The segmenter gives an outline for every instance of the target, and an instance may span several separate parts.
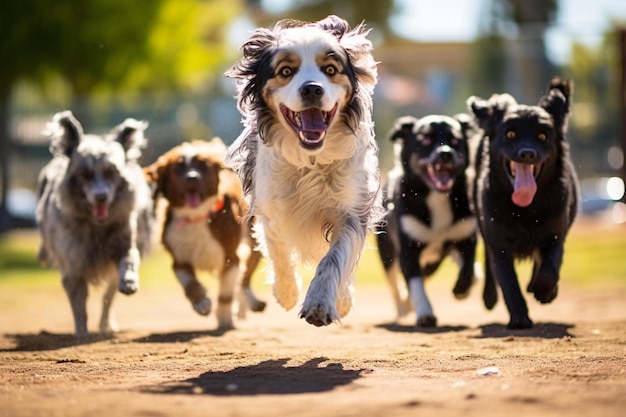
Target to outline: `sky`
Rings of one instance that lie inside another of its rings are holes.
[[[485,0],[394,0],[403,12],[392,20],[392,25],[398,28],[398,33],[410,39],[427,42],[462,41],[470,41],[475,38],[480,27],[481,13],[485,13]],[[550,29],[546,35],[546,46],[549,54],[555,62],[564,62],[569,58],[571,42],[576,41],[592,46],[599,42],[604,31],[610,27],[611,20],[626,21],[626,0],[559,0],[559,13],[554,27]],[[270,10],[279,11],[285,10],[293,0],[262,0],[263,5]]]

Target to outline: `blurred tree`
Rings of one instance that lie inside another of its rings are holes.
[[[558,11],[558,0],[491,0],[485,4],[488,9],[481,30],[481,34],[474,44],[474,62],[472,66],[471,85],[477,89],[473,94],[488,96],[492,93],[507,91],[511,93],[521,102],[535,103],[552,75],[553,67],[547,57],[543,39],[545,31],[554,20]],[[515,34],[515,40],[510,40]]]
[[[45,89],[46,85],[61,78],[67,83],[74,99],[87,97],[94,92],[111,94],[120,91],[127,93],[198,87],[222,63],[225,53],[226,26],[241,10],[241,2],[225,0],[204,1],[190,0],[138,0],[134,1],[104,0],[57,0],[53,2],[42,0],[7,0],[0,5],[0,25],[3,35],[0,47],[0,116],[0,232],[7,227],[6,197],[9,185],[8,157],[11,144],[9,128],[12,89],[20,81],[27,80]],[[90,119],[84,102],[73,101],[72,109],[80,120]]]
[[[279,15],[268,14],[262,7],[262,1],[256,0],[246,0],[252,12],[252,18],[258,26],[272,26],[278,19],[289,18],[305,21],[315,21],[323,18],[330,14],[338,15],[345,19],[354,27],[364,19],[369,28],[376,28],[377,33],[385,37],[390,35],[389,18],[394,10],[394,0],[365,1],[361,0],[293,0],[291,8],[287,11]]]

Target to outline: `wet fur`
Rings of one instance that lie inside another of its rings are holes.
[[[116,291],[131,295],[139,289],[139,271],[141,256],[149,249],[152,214],[152,202],[149,190],[137,161],[145,144],[143,133],[148,123],[128,119],[105,136],[87,135],[80,124],[69,111],[56,114],[49,126],[53,158],[42,170],[39,177],[39,199],[37,207],[37,219],[42,240],[39,255],[40,263],[60,269],[63,286],[68,296],[74,317],[76,335],[83,336],[88,333],[86,306],[89,284],[105,284],[105,289],[99,331],[106,333],[117,330],[110,308]],[[96,219],[94,204],[100,204],[108,214],[106,218]]]
[[[376,143],[374,139],[372,116],[372,96],[377,77],[376,65],[371,54],[372,44],[366,37],[368,32],[362,24],[351,30],[346,21],[334,16],[330,16],[322,21],[310,23],[287,20],[278,22],[274,27],[257,29],[243,47],[243,56],[226,74],[238,80],[238,105],[243,117],[244,131],[229,149],[226,162],[240,175],[251,213],[257,220],[256,231],[264,254],[269,261],[276,299],[287,310],[293,308],[299,298],[300,281],[295,268],[299,261],[318,265],[299,314],[315,326],[327,325],[348,313],[352,304],[352,284],[354,269],[364,246],[366,233],[380,218],[382,210]],[[288,103],[289,108],[300,107],[298,92],[308,82],[319,84],[325,89],[317,105],[330,112],[329,101],[338,102],[338,109],[321,146],[317,143],[315,149],[307,149],[281,113],[280,104]],[[278,73],[288,60],[294,71],[292,77],[284,77]],[[333,76],[323,73],[329,69],[324,62],[331,62],[337,71]]]

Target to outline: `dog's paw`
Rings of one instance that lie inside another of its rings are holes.
[[[199,315],[206,316],[210,314],[212,307],[212,303],[210,299],[206,297],[205,297],[191,304],[193,308]]]
[[[339,321],[339,316],[334,307],[318,302],[307,303],[306,300],[300,312],[300,318],[305,319],[308,323],[318,327],[329,325],[334,321]]]
[[[266,303],[256,298],[254,294],[251,289],[248,288],[244,290],[245,296],[248,306],[252,312],[260,312],[264,311],[266,307]]]
[[[545,304],[552,302],[556,298],[558,294],[558,285],[553,286],[555,287],[549,288],[534,288],[534,296],[540,303]]]
[[[120,276],[119,287],[119,291],[127,295],[135,294],[139,289],[139,275],[133,270],[128,269],[124,274]]]
[[[283,279],[274,283],[273,288],[273,292],[278,304],[282,306],[287,311],[292,309],[296,304],[298,300],[299,292],[299,287],[296,279],[289,279],[287,280]]]
[[[510,320],[507,326],[507,328],[512,330],[519,329],[528,329],[533,327],[533,323],[531,319],[529,317],[524,315],[519,315],[521,316],[511,316]]]
[[[101,321],[99,328],[100,332],[103,334],[108,335],[119,332],[119,327],[115,321],[109,319],[105,321]]]
[[[423,315],[425,316],[421,316],[417,319],[416,326],[419,327],[431,328],[437,326],[437,318],[433,315]]]
[[[475,281],[473,277],[469,279],[465,280],[459,279],[453,289],[453,294],[457,300],[461,300],[466,298],[469,296],[471,288]]]

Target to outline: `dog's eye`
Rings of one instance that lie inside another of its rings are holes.
[[[337,74],[337,69],[335,66],[331,65],[328,65],[323,68],[324,73],[329,76],[333,76]]]
[[[516,133],[514,131],[510,130],[506,132],[506,136],[508,139],[512,139],[516,137]]]
[[[102,174],[103,174],[104,177],[109,179],[114,177],[115,173],[115,169],[111,167],[108,167],[104,169]]]
[[[84,180],[89,181],[93,179],[95,175],[93,171],[88,169],[82,172],[81,175]]]
[[[538,138],[542,141],[545,141],[547,138],[546,134],[542,132],[538,134]]]
[[[279,75],[286,78],[291,76],[293,73],[293,71],[291,67],[290,67],[284,66],[286,67],[282,67],[279,71]]]

